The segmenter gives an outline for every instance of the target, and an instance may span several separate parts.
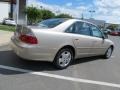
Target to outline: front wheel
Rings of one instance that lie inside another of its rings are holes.
[[[54,60],[54,65],[59,69],[64,69],[68,67],[72,61],[74,57],[73,54],[72,50],[67,48],[63,48],[65,49],[61,49],[57,54]]]
[[[109,47],[106,52],[104,56],[105,59],[109,59],[111,56],[113,52],[113,47]]]

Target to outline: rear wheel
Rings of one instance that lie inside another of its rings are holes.
[[[109,59],[111,56],[113,51],[113,47],[109,47],[106,52],[104,56],[105,59]]]
[[[68,67],[73,60],[74,57],[73,54],[72,50],[68,48],[64,48],[60,50],[57,54],[54,60],[54,62],[55,66],[59,69],[64,69]]]

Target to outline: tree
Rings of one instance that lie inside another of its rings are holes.
[[[55,14],[51,11],[46,9],[42,9],[44,10],[41,10],[42,14],[42,18],[43,20],[53,18],[55,17]]]
[[[74,18],[68,14],[60,14],[56,16],[55,15],[52,11],[45,9],[39,9],[35,7],[31,6],[30,6],[26,8],[25,13],[27,14],[28,24],[33,25],[31,24],[35,24],[39,21],[52,18]]]
[[[42,13],[38,8],[31,6],[29,7],[28,8],[27,6],[26,11],[28,22],[28,24],[34,24],[41,20],[42,18]]]
[[[108,26],[107,29],[116,30],[118,27],[118,25],[116,24],[112,24]]]
[[[74,18],[68,14],[60,14],[55,17],[57,18]]]

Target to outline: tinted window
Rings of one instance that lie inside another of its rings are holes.
[[[91,35],[90,28],[90,27],[87,23],[81,22],[77,22],[76,25],[76,30],[78,34],[87,35]]]
[[[77,22],[75,23],[69,27],[66,31],[68,33],[72,33],[84,35],[91,35],[90,27],[87,23],[81,22]]]
[[[62,19],[51,19],[45,20],[37,24],[37,26],[43,27],[46,28],[53,28],[62,23],[66,21],[67,20],[69,19],[65,19],[61,18]]]
[[[101,37],[103,36],[101,31],[95,26],[91,25],[92,35],[95,37],[103,38]]]

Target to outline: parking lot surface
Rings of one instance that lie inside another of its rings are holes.
[[[110,36],[110,38],[115,44],[115,49],[113,54],[111,58],[107,60],[100,57],[96,57],[84,58],[74,61],[74,62],[71,66],[66,69],[62,70],[58,70],[53,67],[52,63],[46,62],[42,62],[26,61],[21,59],[14,54],[9,45],[6,45],[0,46],[0,90],[120,90],[120,37],[114,37]]]

